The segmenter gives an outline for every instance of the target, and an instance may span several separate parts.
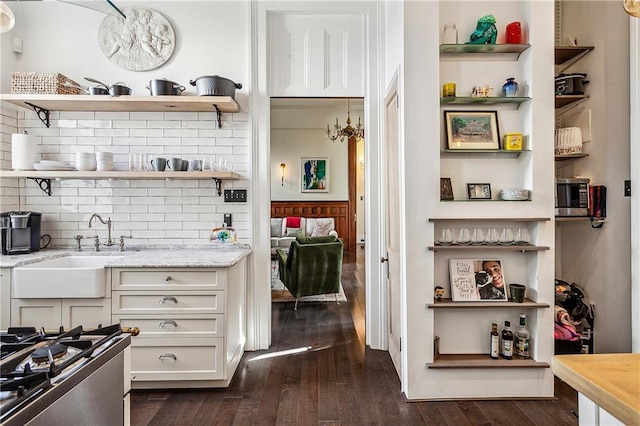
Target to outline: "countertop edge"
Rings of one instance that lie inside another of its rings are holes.
[[[571,361],[577,359],[574,357],[588,357],[594,355],[557,355],[552,358],[551,366],[554,374],[576,390],[584,395],[622,422],[629,425],[640,425],[640,409],[629,404],[615,395],[609,390],[597,383],[584,376],[581,372],[577,371],[568,363],[564,360]]]

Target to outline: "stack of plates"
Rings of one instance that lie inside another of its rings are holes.
[[[517,201],[522,201],[529,200],[530,191],[525,189],[506,189],[500,191],[500,200]]]
[[[67,162],[48,160],[42,160],[33,164],[34,169],[40,171],[69,171],[76,169]]]
[[[112,171],[116,169],[113,162],[113,153],[104,151],[104,152],[96,152],[97,168],[98,171]]]
[[[96,171],[96,158],[94,153],[84,152],[76,152],[76,159],[75,168],[80,171]]]

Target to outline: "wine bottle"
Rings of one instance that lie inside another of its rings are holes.
[[[526,315],[522,312],[519,317],[519,325],[516,329],[514,333],[515,339],[515,353],[518,357],[523,358],[529,358],[530,351],[529,350],[530,333],[526,327]]]
[[[504,321],[504,327],[501,333],[502,343],[502,348],[501,352],[502,358],[509,360],[513,359],[513,333],[510,328],[510,321]]]
[[[491,338],[490,343],[490,357],[493,359],[498,359],[499,357],[500,349],[499,340],[498,327],[496,323],[492,323],[491,333],[490,334]]]

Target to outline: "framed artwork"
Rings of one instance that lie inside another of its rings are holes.
[[[454,198],[451,180],[450,178],[440,178],[440,200],[443,201],[447,201],[454,200]]]
[[[446,134],[447,148],[453,150],[457,149],[466,150],[483,150],[492,149],[496,150],[500,148],[498,126],[498,116],[497,111],[444,111]]]
[[[310,158],[303,158],[301,160],[302,177],[301,182],[301,192],[328,192],[328,160],[326,157]]]
[[[468,183],[467,188],[468,200],[491,200],[491,189],[489,183]]]
[[[502,261],[497,259],[449,259],[449,265],[451,292],[452,301],[456,302],[463,301],[508,301],[507,287],[503,268]]]

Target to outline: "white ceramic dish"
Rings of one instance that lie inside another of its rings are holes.
[[[34,169],[38,171],[71,171],[75,170],[75,168],[71,166],[60,166],[41,164],[36,163],[35,165],[34,163]]]

